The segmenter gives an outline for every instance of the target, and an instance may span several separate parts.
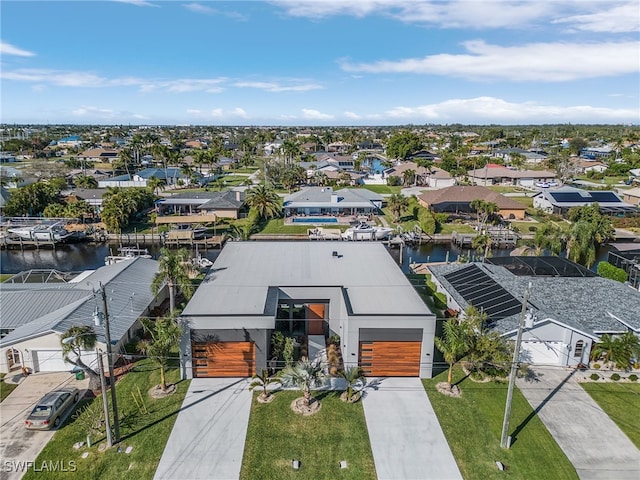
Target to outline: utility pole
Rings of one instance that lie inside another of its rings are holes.
[[[110,382],[110,387],[112,402],[114,421],[115,444],[120,441],[119,423],[116,392],[116,380],[114,374],[113,365],[112,350],[110,334],[109,317],[107,303],[106,292],[104,286],[100,283],[100,288],[102,297],[104,314],[103,318],[104,322],[103,327],[104,327],[106,344],[107,360]]]
[[[506,403],[500,445],[503,448],[510,448],[510,441],[508,435],[509,426],[513,393],[514,386],[518,367],[521,342],[522,338],[522,334],[525,322],[526,311],[531,287],[531,283],[530,281],[526,290],[525,290],[516,341],[515,343],[513,357],[510,374]]]
[[[107,447],[112,447],[113,443],[111,427],[110,415],[107,397],[106,392],[106,381],[104,373],[104,368],[103,364],[102,353],[96,348],[98,367],[101,383],[101,388],[105,418],[105,423],[107,442]]]

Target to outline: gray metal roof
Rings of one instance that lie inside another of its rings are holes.
[[[353,315],[430,315],[431,313],[382,244],[376,243],[286,242],[230,242],[225,245],[209,273],[183,311],[183,316],[198,315],[264,315],[269,293],[269,287],[307,287],[311,296],[315,288],[334,287],[343,289]]]
[[[504,267],[478,263],[477,265],[499,284],[516,298],[521,300],[530,281],[532,285],[529,302],[538,321],[550,318],[577,330],[592,336],[602,332],[619,332],[627,330],[625,325],[611,316],[619,318],[636,331],[640,331],[640,293],[619,282],[598,277],[552,277],[516,276]],[[466,309],[467,303],[444,277],[448,273],[462,269],[469,264],[448,264],[428,267],[432,273],[459,305]],[[502,333],[517,329],[520,315],[513,315],[495,322],[492,327]]]
[[[331,207],[341,208],[374,207],[373,201],[382,201],[383,197],[380,195],[365,189],[343,189],[335,191],[330,187],[308,187],[285,197],[284,204],[284,208],[295,208],[302,207],[321,206],[326,208]],[[337,203],[331,203],[332,194],[337,195]]]
[[[103,285],[107,294],[107,303],[110,321],[110,332],[112,341],[119,341],[134,323],[147,309],[154,297],[149,286],[158,270],[158,261],[151,259],[137,258],[130,261],[122,262],[100,268],[89,275],[81,282],[65,285],[56,289],[40,285],[40,290],[34,289],[33,284],[24,284],[23,297],[27,304],[34,303],[45,292],[52,303],[54,296],[59,295],[67,300],[66,304],[56,299],[59,308],[50,310],[39,317],[17,328],[0,340],[0,346],[6,346],[31,337],[53,332],[62,333],[72,326],[85,325],[93,326],[93,312],[97,305],[102,312],[102,300],[99,294],[94,296],[93,291]],[[0,298],[4,300],[5,295],[17,293],[21,284],[12,284],[8,289],[0,288]],[[105,342],[99,327],[97,331],[99,341]],[[71,301],[73,291],[77,292],[78,299]],[[22,308],[18,304],[12,303],[12,308]],[[3,300],[2,305],[4,315],[6,306]],[[9,315],[18,315],[6,310]]]

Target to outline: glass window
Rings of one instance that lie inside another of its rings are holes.
[[[290,317],[290,305],[287,303],[281,303],[278,305],[276,317],[278,319],[289,319]]]
[[[579,358],[581,358],[583,353],[584,347],[584,341],[580,340],[576,342],[576,344],[574,352],[574,357]]]

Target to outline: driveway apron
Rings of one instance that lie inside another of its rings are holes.
[[[382,480],[388,479],[399,480],[438,480],[461,479],[461,475],[436,416],[421,382],[419,378],[382,378],[376,388],[368,387],[362,401],[378,478]],[[371,383],[376,384],[375,379],[367,379]]]
[[[239,478],[251,405],[252,394],[248,387],[248,380],[244,378],[202,378],[192,380],[188,391],[169,438],[155,474],[155,479],[188,479],[229,480]]]
[[[640,452],[629,439],[579,384],[574,377],[581,374],[575,371],[557,367],[535,367],[533,379],[517,379],[517,386],[521,391],[573,465],[579,477],[584,480],[598,479],[607,480],[640,479]]]

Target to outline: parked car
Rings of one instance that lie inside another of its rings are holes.
[[[550,186],[551,185],[547,182],[538,182],[535,184],[537,187],[544,188],[549,188]]]
[[[63,387],[48,393],[39,400],[25,421],[25,425],[27,429],[47,430],[60,425],[64,415],[71,406],[78,402],[80,395],[79,389],[75,387]]]

